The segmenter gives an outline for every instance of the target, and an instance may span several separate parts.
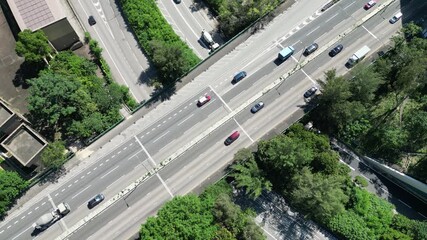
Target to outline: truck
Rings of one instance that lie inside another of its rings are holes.
[[[291,46],[289,46],[283,49],[279,52],[278,57],[279,60],[284,61],[290,57],[294,52],[296,50]]]
[[[60,219],[66,215],[71,211],[70,206],[66,203],[60,203],[57,207],[57,208],[52,211],[41,216],[33,225],[35,229],[35,230],[42,231],[46,229]]]
[[[218,43],[214,42],[214,41],[211,35],[210,34],[210,33],[203,29],[202,32],[202,39],[203,39],[206,44],[207,42],[208,47],[212,50],[210,51],[215,51],[220,45]]]
[[[370,50],[370,49],[367,45],[364,46],[353,54],[348,60],[346,64],[347,67],[353,67],[353,66],[364,58]]]

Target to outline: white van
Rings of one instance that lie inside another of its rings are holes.
[[[402,18],[403,14],[400,12],[396,13],[389,21],[392,25],[393,24],[397,22],[398,20]]]

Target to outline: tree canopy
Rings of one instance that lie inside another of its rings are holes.
[[[24,180],[15,172],[0,170],[0,190],[1,188],[0,195],[0,216],[3,216],[6,212],[17,196],[22,193],[22,191],[26,189],[28,186],[28,182]]]
[[[55,169],[60,168],[66,159],[65,153],[66,151],[64,144],[62,141],[55,141],[53,142],[48,144],[48,146],[44,149],[43,150],[41,154],[41,160],[44,166],[49,168],[53,168]]]
[[[15,50],[18,55],[25,58],[26,61],[31,62],[40,62],[44,60],[47,63],[46,57],[50,56],[53,52],[52,48],[49,44],[48,39],[44,33],[44,32],[40,30],[33,32],[28,29],[26,29],[18,34],[18,41],[16,42],[16,46]]]

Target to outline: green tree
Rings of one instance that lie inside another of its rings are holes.
[[[293,187],[290,196],[292,204],[297,207],[309,217],[312,217],[317,220],[324,221],[324,222],[345,210],[345,204],[347,203],[348,199],[341,188],[343,180],[340,176],[329,176],[318,174],[312,174],[309,169],[306,167],[293,177]]]
[[[28,98],[28,109],[31,115],[31,120],[38,130],[51,133],[52,135],[62,129],[68,120],[73,118],[73,116],[76,112],[75,102],[79,102],[79,97],[76,93],[80,86],[80,84],[71,77],[52,73],[46,73],[37,78],[32,80],[30,90],[29,88],[30,95]]]
[[[420,109],[415,109],[412,111],[408,113],[410,114],[405,115],[404,120],[404,129],[408,132],[407,137],[408,135],[406,146],[407,151],[416,152],[427,145],[427,112]]]
[[[327,224],[330,229],[340,237],[343,239],[354,240],[368,240],[375,239],[375,237],[371,230],[365,224],[363,220],[360,216],[355,213],[351,211],[344,211],[332,217],[332,218]]]
[[[49,44],[48,40],[46,36],[43,31],[39,30],[33,33],[30,29],[26,29],[18,34],[18,40],[16,44],[15,50],[18,55],[25,58],[26,61],[31,62],[39,62],[43,60],[48,64],[46,57],[52,57],[53,50]]]
[[[167,240],[184,239],[204,240],[213,238],[218,230],[218,227],[213,224],[214,218],[209,208],[201,199],[194,195],[187,195],[185,196],[179,196],[175,197],[164,205],[158,212],[156,217],[149,217],[146,222],[141,226],[140,233],[141,239],[163,239]]]
[[[213,210],[213,214],[217,222],[226,228],[238,239],[249,239],[260,240],[265,239],[259,226],[256,225],[253,220],[253,216],[251,214],[243,212],[238,205],[234,204],[231,200],[229,196],[225,194],[220,194],[217,199]]]
[[[362,103],[366,106],[368,106],[372,104],[375,97],[375,94],[378,89],[380,85],[384,83],[384,81],[379,73],[375,72],[373,67],[369,66],[366,66],[362,64],[358,64],[354,68],[351,73],[352,73],[353,77],[350,82],[350,88],[352,92],[352,97],[350,98],[354,101],[358,101]]]
[[[314,157],[313,150],[307,147],[306,143],[300,140],[291,138],[287,136],[279,135],[267,141],[261,141],[258,146],[258,150],[257,155],[260,161],[262,168],[268,174],[270,179],[276,187],[280,188],[285,187],[295,173],[301,170],[305,166],[310,164]]]
[[[48,146],[42,151],[41,156],[41,160],[44,166],[48,168],[52,168],[57,169],[61,167],[65,161],[66,159],[65,153],[66,151],[64,144],[62,141],[55,141],[53,142],[48,144]]]
[[[272,185],[266,178],[264,172],[260,169],[258,167],[253,155],[252,155],[245,161],[238,162],[231,166],[231,169],[235,171],[229,175],[234,178],[237,184],[237,187],[241,187],[245,189],[247,195],[254,199],[260,196],[263,190],[271,191]]]
[[[23,191],[28,187],[28,182],[22,179],[16,172],[6,171],[0,171],[0,190],[1,188],[0,195],[0,216],[3,216],[5,214],[9,207],[22,192]]]

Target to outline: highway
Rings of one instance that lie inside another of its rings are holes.
[[[137,102],[141,102],[150,98],[152,88],[147,85],[147,81],[154,73],[149,64],[148,60],[143,54],[135,38],[126,25],[117,6],[114,1],[108,1],[94,0],[90,1],[78,0],[67,0],[73,8],[78,18],[86,30],[91,34],[92,38],[98,41],[103,50],[102,54],[110,67],[114,79],[120,84],[128,87],[131,94]],[[89,26],[88,19],[90,15],[94,16],[97,22],[94,26]]]
[[[200,2],[196,3],[191,0],[183,0],[178,4],[171,0],[160,0],[156,1],[159,8],[165,18],[170,24],[174,30],[189,47],[202,59],[204,59],[209,56],[209,47],[201,39],[201,33],[203,29],[211,33],[216,33],[211,35],[215,42],[222,44],[223,41],[215,31],[217,24],[216,19],[213,18],[211,14],[207,12],[207,8],[203,8]]]
[[[8,217],[0,225],[0,239],[28,239],[32,231],[31,225],[37,218],[62,201],[68,202],[72,209],[71,213],[42,233],[38,234],[38,239],[50,239],[61,234],[93,211],[87,209],[86,204],[91,197],[100,192],[106,196],[105,203],[133,181],[155,167],[210,128],[214,130],[205,135],[201,141],[184,152],[120,201],[108,208],[69,237],[76,239],[101,239],[107,235],[111,239],[122,239],[132,236],[147,216],[153,215],[162,204],[173,196],[186,194],[199,186],[203,182],[228,164],[237,150],[250,145],[289,117],[303,114],[306,104],[302,94],[315,83],[314,79],[321,79],[324,71],[335,67],[340,74],[346,71],[344,64],[350,55],[363,45],[368,45],[373,53],[387,42],[389,37],[399,29],[401,23],[390,25],[387,20],[399,9],[398,1],[393,4],[339,41],[345,46],[342,53],[332,59],[324,52],[314,52],[319,55],[306,64],[303,69],[295,72],[282,83],[263,95],[262,90],[269,86],[281,76],[295,68],[298,63],[307,59],[301,54],[304,47],[315,41],[322,47],[330,42],[333,46],[340,35],[369,13],[362,9],[363,1],[343,0],[331,9],[322,14],[318,10],[326,1],[312,1],[304,0],[294,4],[288,11],[278,17],[264,30],[252,36],[244,43],[224,57],[192,82],[184,87],[169,101],[163,103],[132,126],[121,144],[109,145],[98,151],[102,156],[79,172],[70,173],[45,192],[41,193],[34,201]],[[294,45],[296,52],[292,58],[278,66],[274,61],[282,46]],[[249,111],[258,95],[267,106],[258,113],[252,115]],[[226,137],[235,130],[239,130],[242,134],[236,142],[226,148],[223,143]],[[248,72],[248,77],[234,86],[230,83],[234,73],[242,69]],[[212,95],[212,101],[200,108],[196,106],[197,99],[206,94]],[[413,14],[417,14],[424,9],[419,6]],[[96,208],[103,208],[102,204]]]

